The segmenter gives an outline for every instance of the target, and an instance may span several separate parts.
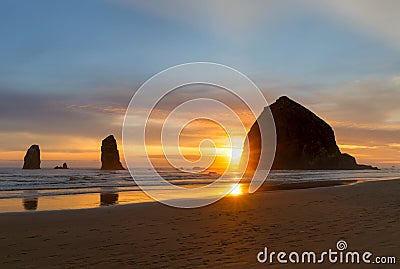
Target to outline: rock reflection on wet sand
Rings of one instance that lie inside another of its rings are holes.
[[[23,206],[25,210],[31,210],[29,211],[36,210],[38,206],[38,198],[36,197],[32,198],[24,198],[23,201]]]
[[[118,202],[119,194],[117,193],[103,192],[105,193],[100,193],[100,206],[106,206],[118,204]]]

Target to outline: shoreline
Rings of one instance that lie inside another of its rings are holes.
[[[26,214],[14,213],[2,213],[0,220],[0,268],[21,268],[27,265],[31,268],[55,268],[59,267],[80,268],[264,268],[272,265],[258,263],[255,256],[266,247],[275,251],[301,251],[335,249],[337,240],[345,240],[351,250],[368,250],[376,255],[399,256],[400,233],[399,229],[400,179],[396,180],[374,181],[351,185],[341,188],[319,188],[301,189],[294,191],[264,191],[253,194],[227,197],[213,204],[197,209],[181,209],[173,208],[157,203],[145,203],[138,205],[125,205],[91,209],[56,211],[44,211]],[[334,268],[348,268],[349,264],[335,264]],[[297,264],[295,268],[309,268],[310,264]],[[327,268],[331,264],[319,264],[315,268]],[[396,265],[385,265],[385,268],[396,268]],[[274,267],[280,268],[286,265],[275,264]],[[367,266],[376,269],[376,264]]]
[[[15,214],[41,212],[60,211],[79,210],[92,209],[111,208],[129,205],[136,206],[145,203],[159,203],[148,196],[140,189],[133,191],[129,190],[123,191],[118,190],[105,192],[95,191],[89,193],[37,196],[17,198],[6,198],[0,199],[0,215],[15,213]],[[255,194],[244,193],[240,196],[252,195],[264,192],[272,192],[279,191],[296,190],[345,186],[373,181],[384,181],[380,179],[373,180],[369,179],[365,180],[346,179],[344,180],[336,180],[297,182],[270,182],[266,181]],[[241,183],[242,187],[247,190],[248,183]],[[384,180],[398,180],[396,179],[386,179]],[[229,197],[229,194],[222,199]]]

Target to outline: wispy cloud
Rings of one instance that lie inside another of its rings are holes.
[[[105,105],[99,104],[100,105],[92,104],[86,104],[82,105],[73,104],[65,106],[68,109],[85,111],[97,113],[104,113],[120,115],[124,115],[126,110],[126,107],[109,105]]]
[[[108,101],[107,98],[102,98],[98,96],[95,98],[80,96],[70,96],[62,94],[28,93],[21,93],[17,91],[0,91],[0,112],[2,116],[0,119],[0,123],[2,127],[1,132],[29,132],[47,135],[65,134],[92,137],[105,135],[110,132],[118,130],[119,134],[122,121],[120,114],[123,105]],[[114,122],[120,123],[117,128],[113,127]]]
[[[395,83],[391,77],[384,81],[367,80],[359,81],[355,81],[339,87],[327,93],[319,93],[316,99],[321,103],[320,108],[325,116],[334,124],[341,126],[345,125],[364,128],[375,129],[385,128],[386,129],[400,129],[400,98],[400,86]]]
[[[126,0],[112,0],[113,2],[124,5],[128,7],[142,10],[151,14],[182,23],[191,25],[194,27],[213,32],[222,38],[231,38],[239,41],[242,36],[249,32],[254,32],[257,24],[264,23],[266,20],[272,22],[276,19],[283,18],[284,12],[288,5],[287,1],[279,1],[269,0],[265,1],[259,0],[254,0],[250,3],[242,0],[223,0],[215,1],[211,0],[197,1],[171,0],[167,4],[162,0],[148,1]]]
[[[392,78],[393,83],[396,85],[400,86],[400,75],[398,76],[396,76]]]
[[[177,0],[168,1],[168,6],[161,0],[148,1],[128,0],[112,0],[113,2],[148,12],[152,14],[198,27],[207,27],[207,30],[216,31],[223,37],[229,36],[233,38],[240,36],[247,32],[255,32],[254,29],[266,28],[279,22],[291,19],[293,11],[304,9],[311,12],[324,13],[327,18],[360,32],[367,36],[387,42],[400,50],[400,29],[396,26],[400,25],[400,17],[397,13],[400,9],[400,2],[395,0],[388,0],[376,1],[372,0],[334,1],[325,1],[307,0],[297,1],[255,0],[251,1],[237,0],[208,0],[197,2],[193,1]]]
[[[400,49],[400,30],[398,26],[400,23],[399,9],[400,11],[400,2],[395,0],[383,0],[379,1],[369,0],[357,0],[347,1],[343,0],[335,1],[318,1],[314,0],[313,3],[319,7],[327,14],[330,14],[333,19],[344,22],[350,27],[357,29],[366,35],[385,40],[391,45]]]
[[[377,148],[377,146],[373,146],[359,145],[350,145],[338,144],[339,148],[344,149],[373,149]]]

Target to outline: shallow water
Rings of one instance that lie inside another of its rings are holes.
[[[58,170],[52,169],[26,170],[11,168],[0,168],[0,212],[14,212],[28,210],[43,210],[66,209],[88,208],[118,204],[149,202],[154,201],[143,193],[127,171],[103,171],[96,169],[78,169]],[[400,178],[400,169],[385,169],[381,170],[344,171],[340,170],[328,171],[293,171],[283,170],[270,172],[267,181],[273,183],[287,183],[340,180],[382,180]],[[215,181],[219,175],[211,174],[202,174],[186,173],[175,170],[164,170],[160,171],[160,175],[175,185],[192,188],[206,185]],[[162,188],[146,169],[136,170],[149,186],[163,192]],[[232,172],[217,188],[228,188],[238,182],[237,174]]]

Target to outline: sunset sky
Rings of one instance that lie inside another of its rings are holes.
[[[27,147],[35,143],[41,146],[43,167],[50,167],[66,161],[73,167],[99,167],[101,140],[109,134],[114,134],[119,142],[125,110],[136,89],[150,77],[166,68],[187,62],[204,61],[220,63],[239,70],[255,82],[270,103],[282,95],[286,95],[309,108],[332,126],[341,150],[355,156],[358,162],[383,167],[400,166],[400,28],[400,1],[311,1],[276,1],[167,1],[102,0],[96,1],[67,0],[63,1],[44,0],[30,1],[2,0],[0,6],[0,167],[20,167]],[[203,136],[223,136],[212,128],[201,128]]]

